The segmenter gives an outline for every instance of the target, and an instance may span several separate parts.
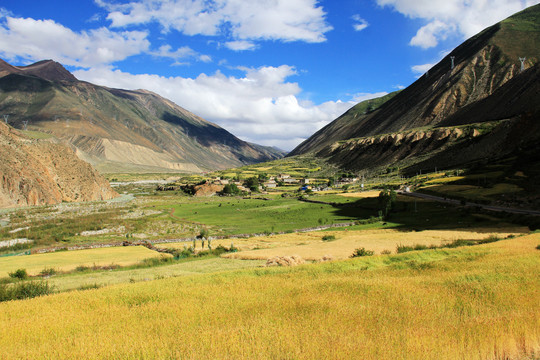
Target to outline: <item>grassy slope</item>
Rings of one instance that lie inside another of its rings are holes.
[[[35,299],[0,304],[0,347],[5,358],[129,358],[298,359],[328,358],[339,359],[459,359],[522,358],[540,351],[540,313],[537,302],[540,285],[538,252],[535,248],[540,241],[540,234],[474,247],[409,253],[400,255],[365,258],[295,268],[246,270],[201,276],[169,279],[81,292],[72,292]]]
[[[124,283],[146,281],[157,279],[190,275],[214,273],[231,270],[255,267],[263,265],[266,261],[256,260],[234,260],[219,258],[211,258],[207,259],[194,259],[184,261],[170,265],[149,267],[150,268],[120,269],[109,271],[87,272],[66,274],[65,276],[54,276],[47,281],[58,291],[72,290],[87,286],[96,286],[100,287]]]

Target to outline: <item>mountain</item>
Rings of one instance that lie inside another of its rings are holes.
[[[48,140],[32,140],[0,121],[0,156],[2,160],[0,164],[0,208],[20,206],[54,204],[64,201],[87,201],[111,199],[119,195],[110,186],[108,182],[87,163],[79,159],[72,149],[62,144],[58,144]]]
[[[406,171],[412,172],[433,167],[447,168],[517,153],[523,148],[534,148],[539,145],[540,85],[539,77],[540,43],[540,4],[529,8],[487,29],[460,45],[414,83],[402,91],[357,105],[294,149],[288,156],[310,154],[329,159],[332,163],[353,170],[381,168],[398,166]],[[520,58],[527,57],[522,72]]]
[[[104,87],[78,80],[61,65],[51,60],[47,60],[23,67],[13,66],[0,59],[0,114],[8,115],[9,124],[23,129],[25,121],[29,129],[48,133],[73,145],[80,157],[94,165],[103,172],[136,171],[179,171],[196,172],[233,167],[280,158],[284,154],[271,148],[253,145],[239,139],[224,129],[197,116],[157,94],[144,90],[131,91]]]

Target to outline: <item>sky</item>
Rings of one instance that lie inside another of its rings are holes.
[[[487,27],[529,6],[539,4],[539,0],[144,0],[0,0],[0,57],[13,65],[27,65],[40,60],[51,59],[61,63],[79,79],[108,87],[128,89],[147,89],[171,100],[191,112],[223,127],[243,140],[290,150],[360,101],[381,96],[408,86],[462,42]]]

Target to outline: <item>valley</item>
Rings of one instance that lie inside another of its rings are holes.
[[[288,76],[306,77],[307,71],[293,66],[246,68],[184,48],[146,49],[148,58],[171,58],[176,72],[183,51],[199,67],[215,62],[231,71],[246,71],[246,79],[217,73],[186,80],[193,104],[200,102],[201,82],[242,90],[242,116],[209,95],[204,110],[245,131],[242,139],[154,92],[107,87],[76,79],[98,70],[133,81],[142,78],[110,65],[72,73],[55,60],[28,61],[18,67],[0,59],[0,200],[0,359],[426,359],[531,360],[540,358],[540,112],[540,4],[532,6],[476,34],[451,51],[438,54],[442,59],[407,87],[359,102],[330,123],[321,119],[322,110],[344,105],[334,100],[315,106],[309,96],[297,99],[301,87],[284,79]],[[277,143],[289,143],[295,132],[317,123],[318,130],[289,153],[275,147],[258,145],[246,140],[273,130]],[[148,81],[177,86],[172,77],[146,75]],[[233,45],[260,48],[247,36]],[[136,32],[137,44],[145,47],[145,32]],[[109,20],[129,15],[119,11],[109,14]],[[238,31],[235,24],[222,23],[228,32]],[[109,29],[84,32],[88,38]],[[254,96],[265,85],[263,100]],[[1,7],[0,18],[12,19]],[[233,43],[218,44],[223,52]],[[278,122],[285,115],[295,122]],[[279,116],[270,110],[279,106]]]

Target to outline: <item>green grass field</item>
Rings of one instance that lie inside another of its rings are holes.
[[[192,198],[182,203],[171,206],[171,217],[177,221],[195,222],[210,228],[213,235],[223,235],[287,231],[312,227],[321,225],[354,221],[358,219],[375,215],[375,211],[358,208],[350,208],[344,209],[336,208],[330,205],[301,202],[293,198],[277,198],[268,201],[252,199],[230,198]]]

